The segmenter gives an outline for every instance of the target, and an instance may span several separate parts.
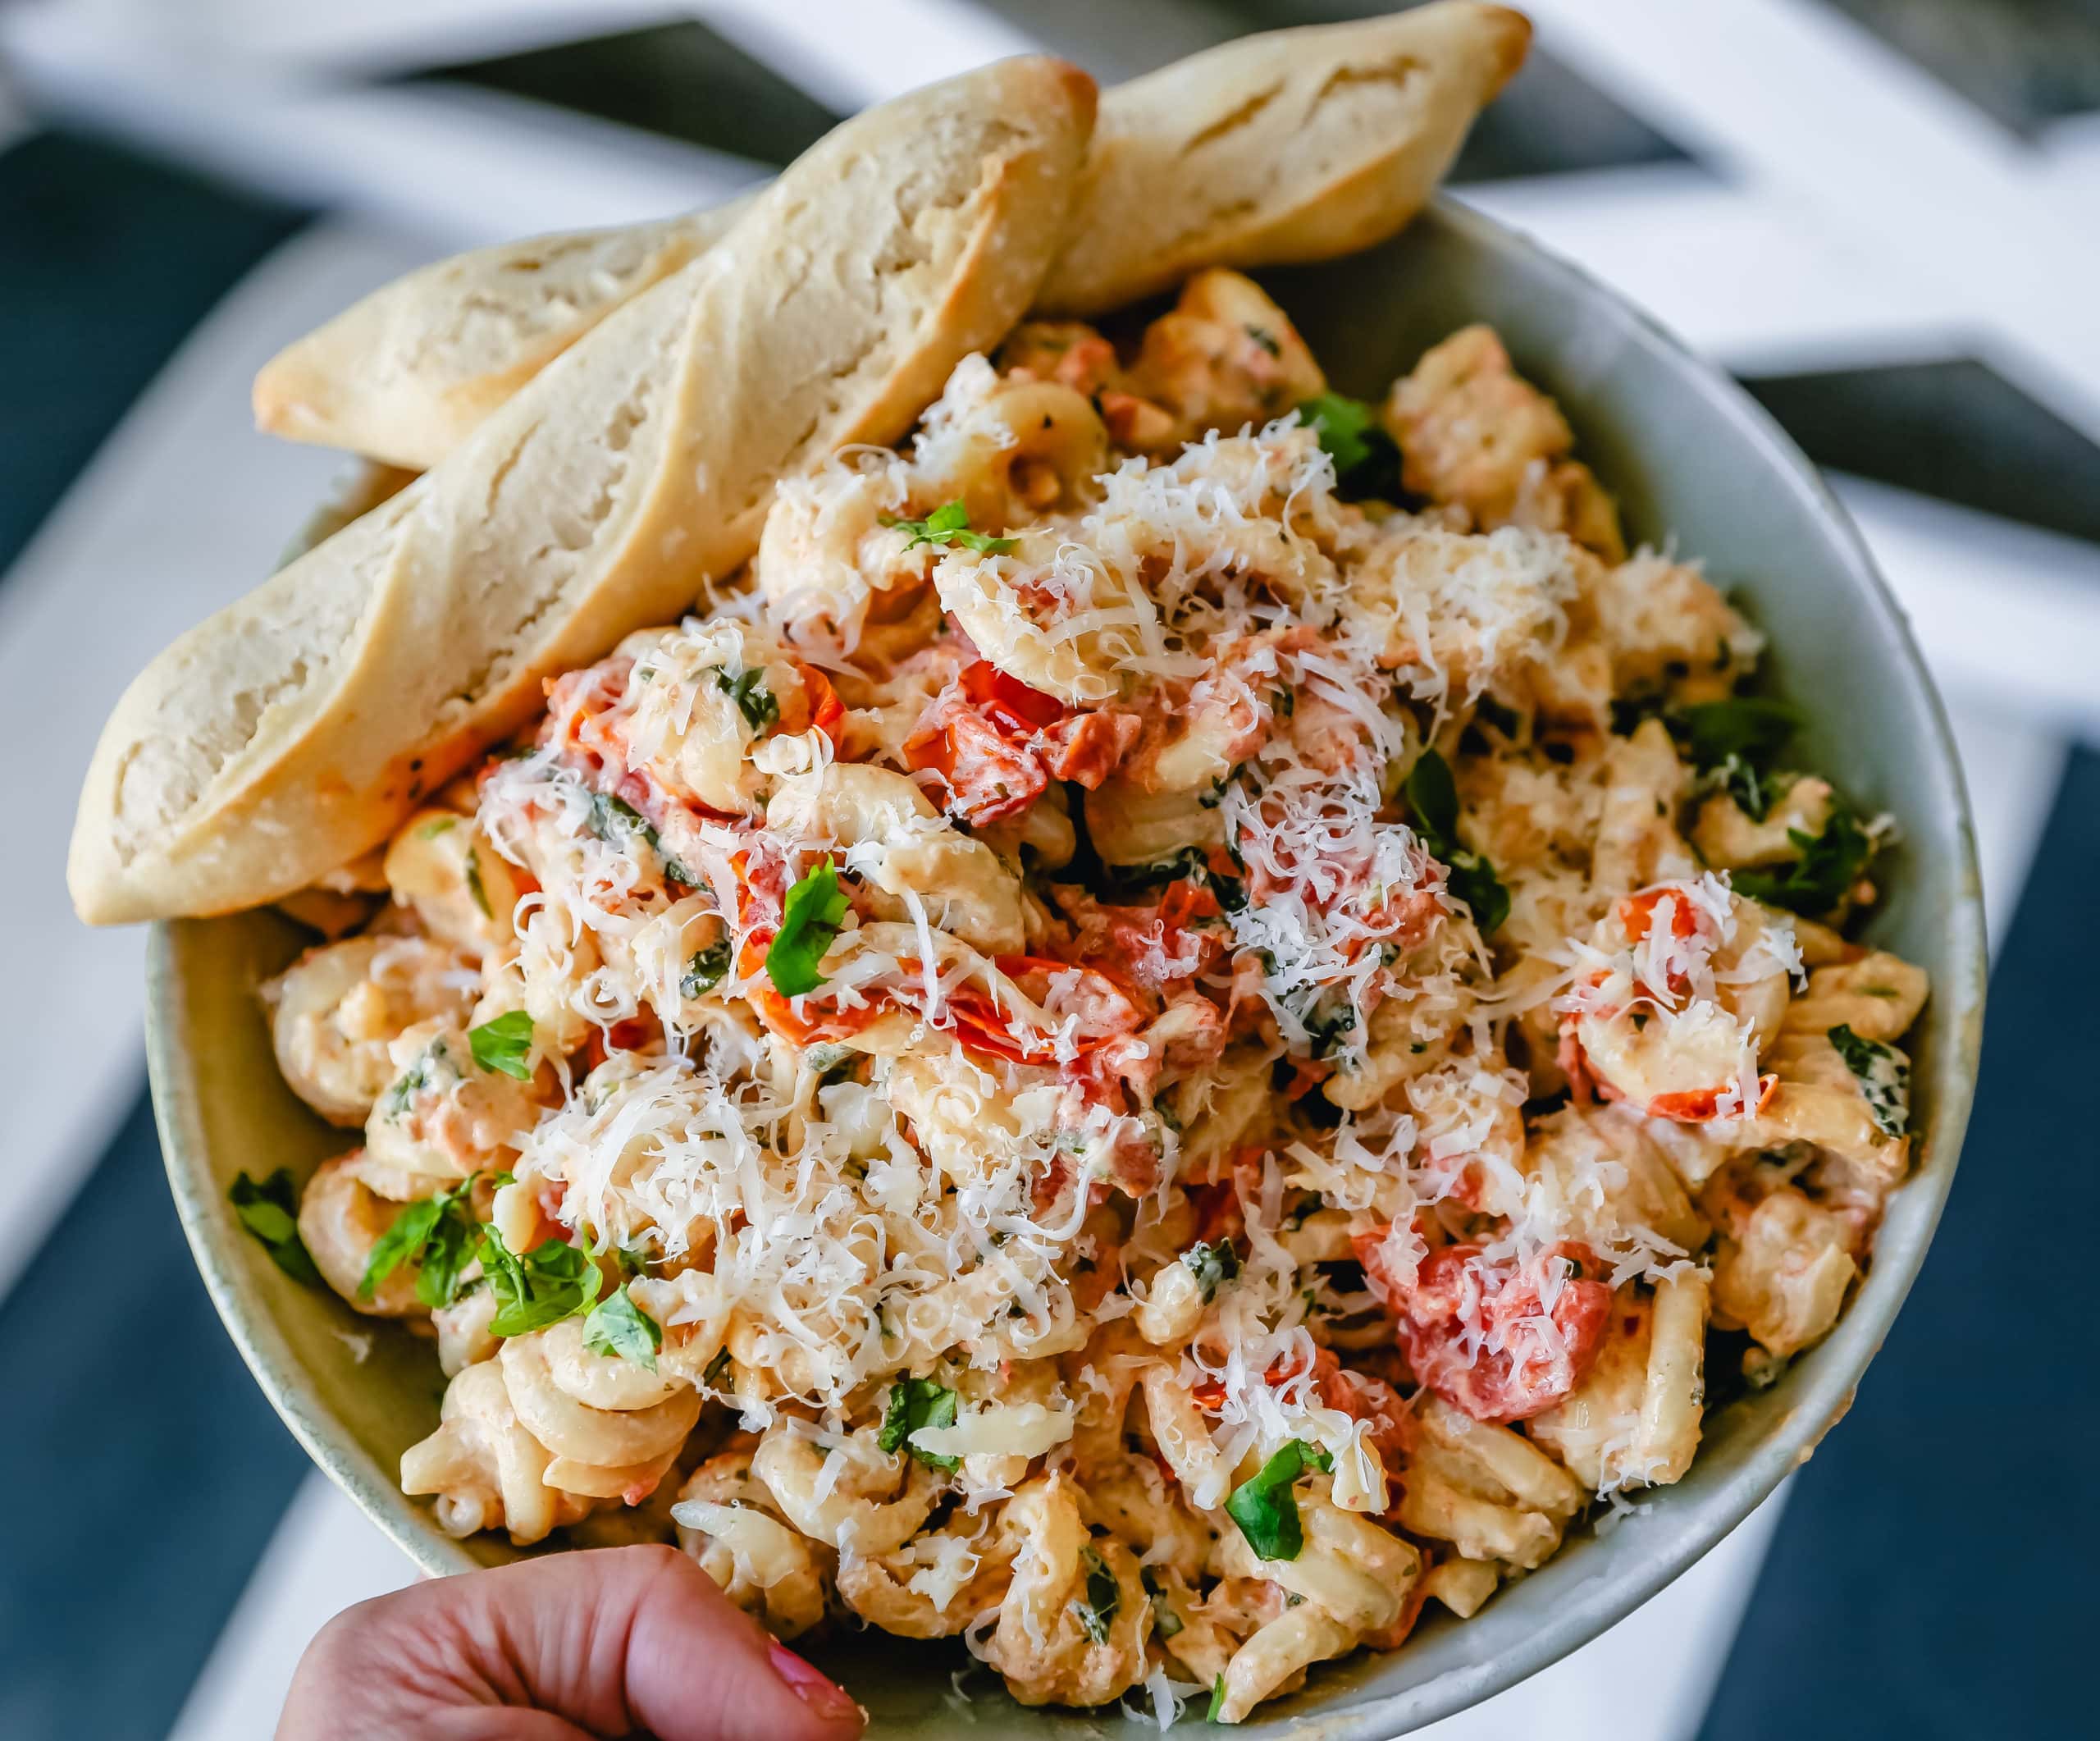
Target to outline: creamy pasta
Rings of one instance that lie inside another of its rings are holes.
[[[1708,1391],[1765,1382],[1837,1320],[1909,1159],[1905,1039],[1927,994],[1918,969],[1845,939],[1887,825],[1788,761],[1789,711],[1745,694],[1762,638],[1691,561],[1635,550],[1559,413],[1481,326],[1439,344],[1375,407],[1336,395],[1287,317],[1248,278],[1206,272],[1142,331],[1034,322],[959,368],[903,450],[854,450],[779,488],[756,561],[703,608],[550,683],[539,724],[409,820],[384,852],[385,902],[359,932],[312,949],[267,989],[284,1075],[322,1116],[363,1136],[306,1186],[298,1224],[319,1274],[354,1306],[431,1337],[449,1381],[438,1427],[403,1458],[402,1480],[453,1533],[677,1541],[780,1637],[856,1619],[909,1637],[956,1637],[1025,1704],[1197,1706],[1231,1723],[1338,1656],[1399,1647],[1429,1598],[1463,1617],[1548,1557],[1600,1499],[1679,1479],[1696,1453]]]

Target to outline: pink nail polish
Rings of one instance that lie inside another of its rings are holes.
[[[857,1707],[849,1695],[812,1665],[776,1641],[769,1644],[769,1659],[774,1672],[794,1693],[820,1716],[835,1720],[857,1713]]]

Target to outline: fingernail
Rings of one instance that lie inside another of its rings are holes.
[[[820,1716],[833,1720],[858,1714],[856,1704],[847,1693],[806,1661],[775,1641],[769,1645],[769,1659],[775,1674],[801,1700]]]

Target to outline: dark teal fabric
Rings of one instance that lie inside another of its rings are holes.
[[[218,1324],[177,1225],[142,1085],[128,1118],[52,1237],[0,1305],[0,1736],[9,1741],[155,1741],[167,1731],[307,1465],[271,1411]],[[0,573],[7,567],[155,372],[221,295],[299,222],[299,216],[96,143],[47,132],[0,154]],[[121,609],[124,589],[149,577],[115,576],[94,608]],[[136,1049],[135,1034],[82,1035],[81,1044]]]
[[[305,1455],[272,1414],[219,1323],[180,1231],[143,1090],[121,1130],[50,1240],[0,1305],[0,1395],[8,1398],[7,1427],[0,1434],[0,1737],[16,1741],[154,1741],[167,1733],[307,1467]]]
[[[48,131],[32,135],[0,155],[0,573],[9,566],[41,520],[176,346],[230,286],[300,222],[300,215],[98,142]]]
[[[1980,1092],[1960,1173],[1921,1277],[1849,1413],[1799,1477],[1707,1718],[1702,1741],[1774,1741],[1789,1737],[1903,1741],[2070,1741],[2100,1732],[2090,1686],[2100,1512],[2090,1471],[2100,1413],[2092,1348],[2092,1231],[2100,1213],[2100,1145],[2093,1139],[2094,986],[2100,984],[2100,916],[2091,892],[2100,852],[2100,755],[2075,752],[1993,980]]]

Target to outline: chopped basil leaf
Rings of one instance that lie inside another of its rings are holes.
[[[459,819],[454,816],[441,816],[422,825],[415,831],[418,839],[429,840],[447,832],[457,825]]]
[[[765,686],[763,669],[752,667],[733,677],[725,670],[717,669],[714,674],[717,686],[732,698],[752,732],[763,734],[778,723],[780,711],[778,698]]]
[[[484,1224],[477,1254],[499,1307],[488,1327],[496,1337],[520,1336],[557,1323],[588,1308],[596,1298],[604,1283],[601,1271],[580,1249],[552,1238],[522,1256],[509,1250],[497,1227]]]
[[[1244,330],[1250,340],[1274,359],[1281,359],[1282,354],[1281,345],[1275,336],[1265,328],[1256,323],[1244,323]]]
[[[718,1388],[730,1370],[732,1358],[729,1350],[724,1346],[710,1360],[703,1373],[702,1386],[710,1391]]]
[[[372,1247],[358,1291],[359,1299],[369,1300],[376,1290],[403,1262],[414,1262],[423,1252],[443,1211],[441,1200],[434,1198],[405,1204],[396,1213],[390,1225]]]
[[[298,1192],[289,1168],[280,1168],[258,1185],[243,1170],[229,1187],[229,1199],[244,1229],[262,1244],[281,1269],[293,1279],[309,1286],[320,1286],[322,1280],[297,1229]]]
[[[1344,992],[1337,998],[1317,999],[1296,1012],[1308,1035],[1311,1055],[1316,1058],[1327,1058],[1346,1046],[1348,1035],[1358,1026],[1358,1012]]]
[[[646,821],[633,807],[614,794],[594,792],[588,793],[587,825],[596,837],[617,844],[629,833],[647,829]]]
[[[475,1064],[485,1070],[500,1072],[519,1081],[529,1081],[532,1072],[528,1058],[533,1040],[533,1022],[528,1012],[517,1009],[469,1030],[468,1037]]]
[[[819,1089],[851,1079],[862,1054],[849,1045],[819,1042],[805,1049],[801,1065],[814,1076]]]
[[[824,982],[817,967],[846,918],[849,903],[829,856],[792,887],[784,904],[780,927],[769,948],[764,965],[778,992],[790,997],[805,994]]]
[[[888,1454],[902,1449],[924,1464],[949,1472],[959,1467],[960,1459],[925,1451],[911,1443],[911,1436],[924,1428],[952,1426],[957,1416],[958,1401],[956,1392],[928,1379],[906,1378],[892,1386],[877,1442],[879,1449]]]
[[[1758,697],[1737,697],[1692,706],[1669,723],[1697,767],[1710,776],[1753,820],[1764,820],[1774,793],[1770,782],[1774,761],[1791,739],[1801,720],[1797,711],[1784,702]]]
[[[413,1064],[389,1087],[382,1103],[382,1111],[391,1118],[404,1112],[415,1095],[430,1085],[430,1072],[432,1063],[445,1062],[443,1040],[437,1040],[417,1058]]]
[[[1683,738],[1696,764],[1701,768],[1716,768],[1732,756],[1740,756],[1762,766],[1779,753],[1791,739],[1800,722],[1799,711],[1787,703],[1768,698],[1737,697],[1688,707],[1682,714]]]
[[[1206,1714],[1206,1720],[1213,1724],[1220,1721],[1220,1715],[1226,1697],[1226,1679],[1223,1673],[1220,1673],[1214,1681],[1210,1701]]]
[[[1417,829],[1432,852],[1446,864],[1448,893],[1468,907],[1482,937],[1492,935],[1508,918],[1510,897],[1488,860],[1462,844],[1458,836],[1459,800],[1450,766],[1436,750],[1424,748],[1404,782],[1404,793],[1415,816]]]
[[[587,825],[598,838],[631,851],[627,843],[637,834],[657,854],[666,877],[692,887],[700,886],[696,878],[680,861],[664,851],[659,830],[631,805],[615,794],[590,793]]]
[[[1321,446],[1334,463],[1339,493],[1349,497],[1372,496],[1390,500],[1399,496],[1399,449],[1379,423],[1375,408],[1365,402],[1330,392],[1303,402],[1299,408],[1303,421],[1316,432]]]
[[[1330,1469],[1331,1454],[1294,1440],[1271,1455],[1256,1474],[1234,1489],[1225,1506],[1257,1555],[1263,1560],[1292,1561],[1300,1553],[1303,1542],[1302,1525],[1292,1486],[1309,1468]]]
[[[1085,1570],[1084,1597],[1074,1605],[1081,1624],[1089,1638],[1095,1643],[1106,1643],[1120,1605],[1121,1593],[1119,1582],[1100,1554],[1089,1545],[1081,1551]]]
[[[436,1311],[454,1304],[459,1291],[461,1274],[472,1259],[478,1230],[465,1198],[466,1186],[461,1187],[458,1201],[449,1204],[433,1230],[422,1253],[416,1281],[418,1301]]]
[[[1507,889],[1486,859],[1466,848],[1458,848],[1449,859],[1447,886],[1450,893],[1467,905],[1482,937],[1492,935],[1508,917],[1511,901]]]
[[[450,1305],[457,1297],[459,1277],[471,1259],[477,1228],[469,1201],[476,1176],[472,1175],[438,1196],[404,1205],[372,1250],[358,1290],[358,1298],[369,1300],[378,1286],[404,1262],[418,1267],[417,1295],[422,1304],[435,1309]]]
[[[1874,1124],[1890,1137],[1901,1137],[1907,1129],[1909,1104],[1909,1068],[1904,1058],[1890,1046],[1858,1036],[1848,1025],[1842,1024],[1828,1030],[1828,1036],[1856,1080]]]
[[[477,848],[470,847],[465,861],[464,875],[468,890],[477,907],[484,917],[493,918],[493,914],[481,872]]]
[[[697,952],[689,958],[679,986],[680,995],[687,999],[699,997],[717,987],[727,976],[731,961],[731,944],[726,937]]]
[[[1198,1284],[1203,1300],[1207,1304],[1213,1300],[1221,1284],[1238,1276],[1241,1263],[1235,1249],[1229,1240],[1221,1240],[1194,1246],[1182,1254],[1182,1261]]]
[[[623,1358],[654,1372],[657,1368],[656,1355],[662,1344],[661,1327],[632,1300],[624,1282],[612,1295],[594,1306],[585,1318],[582,1333],[586,1347],[596,1353]]]
[[[1825,915],[1840,905],[1874,851],[1873,842],[1847,807],[1836,806],[1822,834],[1813,837],[1798,829],[1788,829],[1788,838],[1801,855],[1796,860],[1773,871],[1738,870],[1732,874],[1731,883],[1735,890],[1754,899],[1812,917]]]
[[[970,530],[967,510],[959,498],[943,505],[924,519],[885,521],[884,524],[907,531],[911,536],[905,548],[907,552],[922,544],[960,546],[982,554],[1005,554],[1016,547],[1014,538],[994,537]]]
[[[1405,794],[1415,816],[1418,829],[1431,848],[1441,856],[1443,848],[1456,844],[1459,805],[1454,776],[1447,762],[1436,749],[1423,748],[1406,778]]]

